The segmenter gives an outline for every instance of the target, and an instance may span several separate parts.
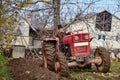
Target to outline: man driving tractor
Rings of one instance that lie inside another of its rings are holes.
[[[60,52],[63,52],[63,47],[64,47],[62,39],[64,38],[62,37],[66,37],[65,36],[70,34],[70,32],[68,33],[65,32],[62,25],[58,25],[58,31],[55,35],[55,37],[58,37],[59,39],[59,48]]]

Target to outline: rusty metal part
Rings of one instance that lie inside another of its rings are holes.
[[[59,62],[55,62],[55,70],[56,72],[60,71],[61,67]]]
[[[90,60],[83,63],[79,63],[75,61],[71,62],[68,63],[69,68],[70,67],[72,66],[76,66],[83,67],[87,65],[87,64],[94,63],[98,65],[99,65],[103,62],[102,61],[101,57],[95,57],[95,58]]]
[[[46,54],[42,54],[45,56],[43,56],[44,64],[44,68],[47,68],[47,61]]]
[[[43,50],[42,52],[43,56],[44,68],[47,68],[47,59],[45,51]],[[44,42],[43,49],[45,48],[45,44]]]

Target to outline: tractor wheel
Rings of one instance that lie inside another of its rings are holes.
[[[108,52],[105,48],[101,47],[100,47],[96,49],[95,52],[95,58],[100,58],[102,60],[100,64],[95,64],[97,68],[98,71],[103,72],[105,73],[109,71],[110,67],[110,56]]]
[[[47,68],[52,71],[54,71],[54,65],[55,65],[54,61],[55,49],[55,45],[52,43],[48,43],[46,41],[43,45],[44,47],[43,48],[44,52],[43,55],[43,59],[44,63],[43,61],[45,67],[45,64],[47,64]]]
[[[68,67],[66,58],[64,54],[60,52],[61,53],[58,53],[55,57],[55,62],[58,62],[60,67],[57,69],[55,70],[62,76],[68,77],[69,76],[68,71]]]

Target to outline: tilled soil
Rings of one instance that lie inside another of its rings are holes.
[[[44,68],[41,66],[42,62],[42,60],[34,58],[19,58],[17,59],[13,59],[9,61],[7,66],[8,68],[9,75],[11,79],[9,80],[74,80],[70,77],[65,77],[61,76],[57,73],[50,71],[49,70]],[[92,78],[96,80],[118,80],[120,79],[120,75],[119,70],[120,72],[120,67],[115,66],[116,63],[115,62],[113,66],[112,64],[111,71],[108,73],[97,73],[85,72],[81,72],[80,70],[79,74],[77,71],[75,75],[73,71],[73,75],[71,72],[71,76],[76,80],[87,80],[87,78]],[[116,67],[115,68],[115,69],[112,68]]]
[[[74,79],[64,77],[59,75],[60,74],[50,71],[49,70],[42,67],[40,67],[42,61],[38,59],[28,58],[26,59],[20,58],[16,59],[14,59],[10,60],[7,66],[8,66],[8,69],[9,75],[11,79],[12,80],[72,80]]]

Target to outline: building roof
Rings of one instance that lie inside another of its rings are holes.
[[[106,12],[110,14],[116,18],[120,20],[120,18],[106,10],[99,12],[100,13]],[[98,13],[97,12],[97,14],[98,14]]]
[[[105,10],[103,11],[102,11],[98,13],[90,13],[82,17],[80,17],[76,19],[75,19],[66,25],[65,28],[66,29],[71,25],[75,23],[78,23],[79,21],[83,21],[87,19],[95,17],[97,14],[102,13],[106,13],[110,14],[116,18],[116,19],[120,20],[120,18],[119,18],[113,14],[106,10]],[[78,17],[78,16],[77,15],[77,17]]]

